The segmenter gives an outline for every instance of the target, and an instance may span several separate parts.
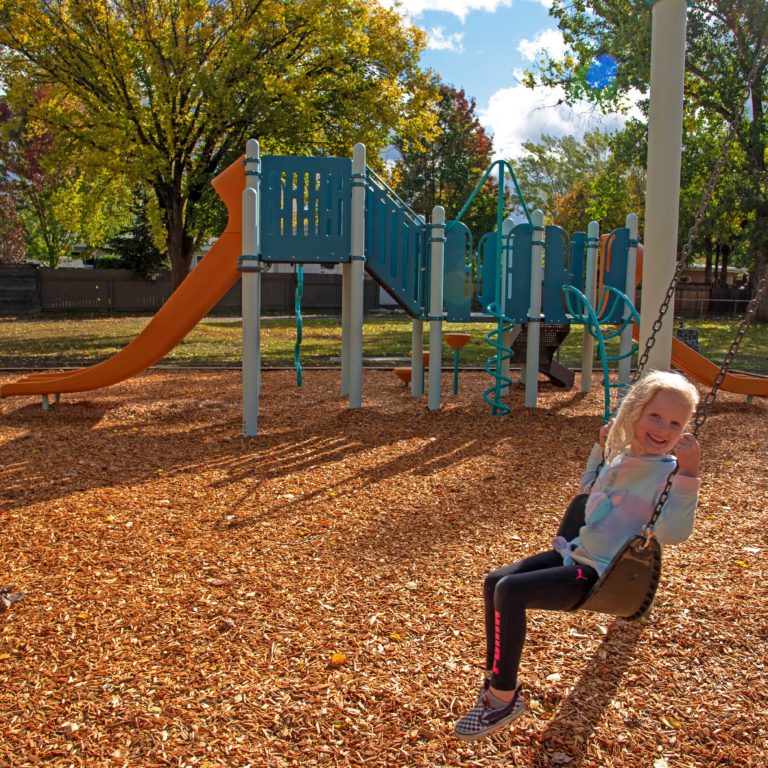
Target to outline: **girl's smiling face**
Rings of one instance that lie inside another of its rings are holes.
[[[631,446],[634,456],[647,455],[657,456],[670,453],[677,443],[692,413],[690,405],[678,394],[661,390],[646,404],[634,428],[634,434]]]

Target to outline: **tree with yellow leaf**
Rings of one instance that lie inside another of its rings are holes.
[[[243,151],[247,137],[259,138],[266,153],[349,154],[355,141],[365,141],[374,160],[393,130],[418,132],[429,131],[431,118],[424,106],[432,97],[431,87],[418,65],[424,34],[404,23],[400,15],[370,0],[199,0],[54,0],[42,4],[32,0],[0,0],[0,46],[4,46],[3,69],[6,84],[20,77],[50,89],[52,97],[39,107],[38,117],[95,167],[102,167],[149,186],[155,195],[166,231],[174,287],[184,279],[199,240],[209,235],[210,179]]]

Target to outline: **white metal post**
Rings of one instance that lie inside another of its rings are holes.
[[[681,158],[686,34],[686,0],[660,0],[653,6],[652,17],[651,65],[645,227],[640,349],[644,348],[675,270],[677,248]],[[670,368],[674,316],[673,300],[647,360],[646,370]]]
[[[342,264],[342,309],[341,313],[342,335],[341,374],[341,394],[344,398],[349,395],[350,345],[350,328],[351,280],[350,269],[351,265],[348,261]]]
[[[351,247],[349,277],[349,322],[348,326],[349,340],[349,408],[360,408],[362,401],[362,367],[363,345],[363,308],[365,245],[365,196],[366,148],[361,142],[353,146],[352,179],[351,228]]]
[[[442,339],[443,297],[445,234],[445,209],[441,206],[435,206],[432,211],[431,227],[429,315],[430,326],[429,357],[428,406],[430,410],[440,409],[441,391]]]
[[[629,230],[629,245],[627,259],[627,271],[625,289],[625,293],[629,300],[634,306],[635,298],[635,281],[638,225],[638,217],[634,214],[628,214],[626,218],[626,226]],[[631,356],[628,354],[632,348],[633,340],[632,336],[634,323],[630,321],[632,315],[630,309],[626,305],[622,320],[630,320],[627,326],[622,332],[620,337],[619,354],[628,356],[619,360],[618,371],[618,382],[626,386],[630,383],[632,362]]]
[[[260,322],[261,300],[261,275],[259,227],[260,164],[259,143],[251,138],[246,145],[245,173],[245,188],[242,195],[242,255],[240,261],[242,276],[242,362],[243,432],[244,436],[255,436],[258,431],[258,417],[260,386]]]
[[[586,266],[584,288],[584,293],[590,305],[595,309],[596,295],[597,260],[599,245],[599,225],[597,221],[592,221],[588,224],[587,233]],[[581,365],[581,392],[586,394],[590,391],[592,383],[594,348],[594,339],[585,324]]]
[[[525,383],[525,407],[536,407],[537,403],[540,348],[542,270],[544,223],[543,211],[537,209],[530,215],[533,227],[532,237],[530,301],[527,328],[526,364]]]
[[[412,324],[411,363],[411,393],[414,398],[420,398],[423,394],[423,335],[424,324],[422,319],[413,319]]]

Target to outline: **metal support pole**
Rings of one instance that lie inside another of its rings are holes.
[[[414,398],[420,398],[424,392],[423,359],[423,329],[424,325],[423,320],[415,319],[412,322],[411,363],[411,393]]]
[[[441,206],[435,206],[432,211],[431,224],[431,253],[429,308],[430,335],[429,344],[429,365],[428,406],[430,410],[440,409],[441,391],[443,295],[443,281],[445,238],[445,209]]]
[[[644,349],[676,267],[682,139],[686,30],[686,0],[658,0],[652,9],[651,67],[645,226],[640,348]],[[673,300],[647,359],[646,369],[670,369],[674,316]]]
[[[341,372],[341,395],[346,398],[349,394],[349,361],[350,329],[351,278],[350,273],[351,264],[347,262],[342,264],[342,308],[341,313],[342,335]]]
[[[361,142],[353,147],[352,178],[351,228],[351,252],[350,257],[349,284],[349,408],[361,408],[362,398],[363,323],[364,317],[363,308],[365,245],[365,196],[366,148]]]
[[[243,408],[243,435],[251,437],[258,433],[258,418],[261,364],[260,338],[261,278],[262,265],[260,259],[259,219],[260,169],[259,143],[254,139],[247,141],[245,165],[246,180],[242,198],[242,252],[239,269],[242,273],[242,354]]]
[[[542,270],[544,223],[543,211],[537,209],[531,215],[533,229],[531,261],[532,266],[531,273],[530,301],[528,317],[527,334],[525,389],[525,407],[537,407],[539,361],[540,353],[540,339],[542,296],[541,298],[543,268]]]
[[[453,394],[456,395],[458,394],[458,387],[459,363],[460,349],[453,349]]]
[[[592,221],[588,224],[587,235],[586,265],[584,289],[584,294],[591,305],[594,309],[596,298],[597,259],[599,246],[599,225],[596,221]],[[581,364],[581,392],[586,394],[590,391],[592,383],[592,373],[594,353],[594,339],[588,330],[585,323]]]

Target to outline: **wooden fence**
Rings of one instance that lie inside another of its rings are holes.
[[[47,312],[86,313],[155,313],[171,294],[169,273],[152,282],[142,280],[128,270],[61,268],[56,270],[32,265],[0,265],[0,316],[6,316]],[[678,286],[675,299],[675,315],[689,317],[701,317],[707,314],[741,316],[749,300],[749,291],[735,286],[710,286],[705,284],[685,283]],[[339,312],[341,307],[341,276],[336,274],[305,273],[302,309],[306,311]],[[265,272],[262,277],[262,302],[264,311],[270,313],[294,314],[295,274]],[[241,292],[239,281],[217,304],[211,313],[239,315],[241,311]],[[378,308],[379,286],[366,278],[364,290],[364,306],[366,310]]]
[[[128,270],[63,268],[53,269],[32,266],[10,267],[0,265],[0,315],[10,315],[49,312],[80,313],[155,313],[171,294],[170,275],[165,273],[154,282],[143,281]],[[341,276],[336,274],[305,273],[302,310],[336,312],[341,308]],[[262,277],[262,307],[265,312],[293,314],[296,283],[295,273],[266,273]],[[241,290],[239,280],[216,305],[211,314],[241,315]],[[364,289],[364,308],[368,310],[378,307],[378,287],[372,280],[366,279]]]

